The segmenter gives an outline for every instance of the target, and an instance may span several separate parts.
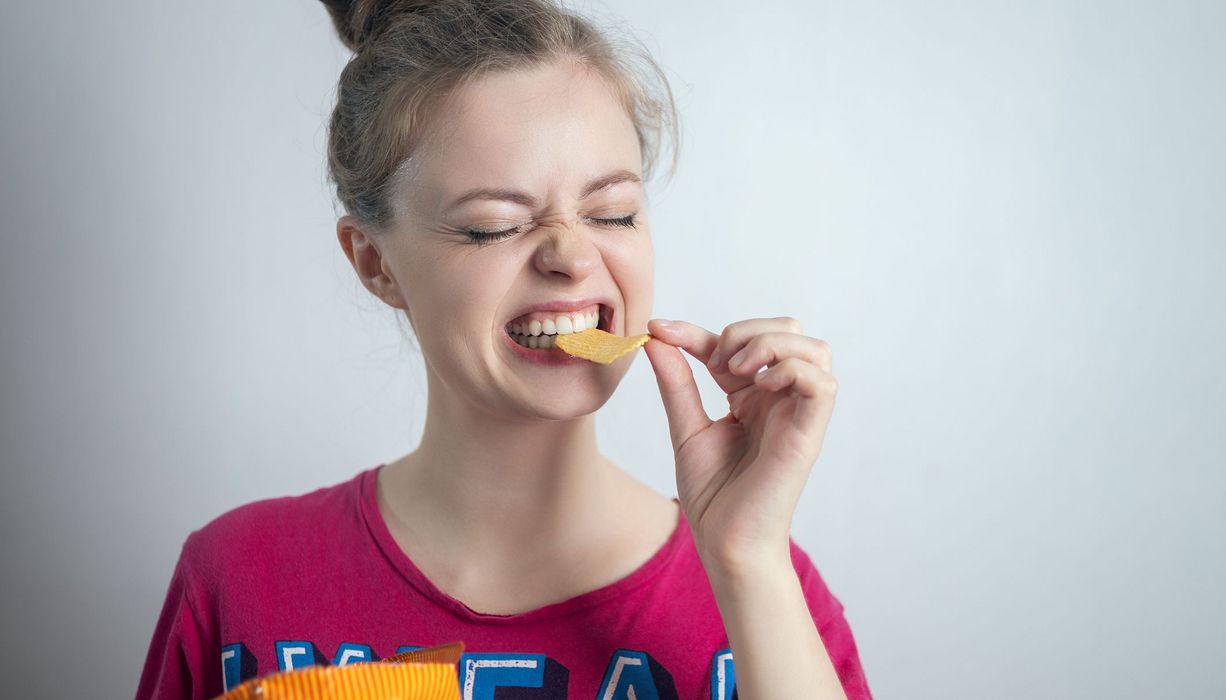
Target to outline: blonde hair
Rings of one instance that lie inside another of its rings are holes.
[[[393,219],[389,198],[397,169],[413,152],[433,116],[432,111],[459,88],[489,73],[534,67],[557,60],[571,60],[597,71],[610,84],[632,121],[638,135],[645,183],[654,174],[665,135],[673,147],[668,179],[676,173],[679,146],[677,111],[667,77],[638,40],[616,41],[604,35],[592,22],[553,0],[439,0],[434,2],[383,0],[323,0],[342,40],[355,53],[340,74],[328,135],[329,174],[346,212],[381,229]]]

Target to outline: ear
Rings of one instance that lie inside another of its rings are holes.
[[[355,217],[347,214],[337,221],[337,235],[341,246],[363,285],[373,294],[392,307],[402,309],[408,314],[408,306],[401,289],[395,279],[389,274],[390,266],[384,259],[384,255],[379,246],[386,242],[373,225],[364,223]]]

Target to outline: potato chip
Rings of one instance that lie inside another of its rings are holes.
[[[406,652],[377,662],[359,662],[341,666],[311,666],[250,679],[220,696],[217,700],[319,700],[341,698],[356,700],[459,700],[458,665],[463,649],[462,641],[449,644]]]
[[[645,344],[651,336],[647,334],[626,337],[618,336],[596,328],[591,328],[575,333],[557,335],[553,343],[568,354],[602,364],[607,364]]]

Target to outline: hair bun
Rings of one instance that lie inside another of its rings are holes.
[[[356,53],[368,41],[382,32],[394,16],[417,12],[431,5],[437,4],[439,0],[321,0],[330,14],[334,25],[343,43]]]

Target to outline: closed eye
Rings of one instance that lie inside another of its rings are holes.
[[[523,226],[519,226],[499,231],[485,231],[473,229],[467,229],[462,232],[478,245],[482,245],[509,237],[520,231]],[[624,217],[612,219],[592,218],[591,220],[605,226],[618,227],[636,227],[635,217],[638,212]]]

